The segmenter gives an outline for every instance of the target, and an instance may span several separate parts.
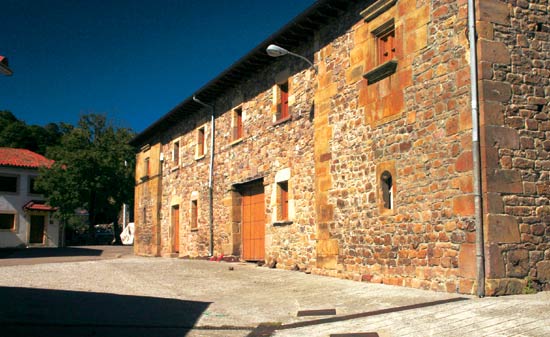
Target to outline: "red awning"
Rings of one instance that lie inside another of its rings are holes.
[[[57,211],[57,208],[55,207],[50,206],[45,203],[45,201],[40,201],[32,200],[23,206],[23,209],[30,211],[40,211],[53,212]]]

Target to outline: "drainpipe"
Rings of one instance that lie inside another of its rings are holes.
[[[472,147],[473,165],[475,214],[476,234],[476,254],[477,294],[480,298],[485,296],[485,260],[484,243],[483,220],[482,202],[481,179],[481,163],[479,134],[478,89],[477,59],[475,15],[475,0],[468,0],[468,33],[470,52],[470,70],[471,92],[472,124]]]
[[[211,111],[211,144],[210,148],[211,150],[210,154],[209,177],[208,187],[209,193],[209,223],[210,239],[209,252],[210,256],[214,256],[214,239],[213,216],[213,176],[214,154],[214,140],[215,128],[214,107],[213,105],[207,104],[201,101],[194,95],[192,100],[201,105],[210,109]]]

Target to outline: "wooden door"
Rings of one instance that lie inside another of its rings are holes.
[[[42,244],[44,239],[45,217],[46,216],[36,215],[31,215],[30,232],[29,243],[34,244],[39,243],[37,244]]]
[[[263,185],[260,183],[244,188],[242,192],[242,216],[243,254],[242,259],[253,261],[263,260],[265,255],[265,213],[264,192]]]
[[[179,246],[180,242],[179,238],[180,234],[179,227],[179,207],[177,204],[176,206],[172,206],[172,215],[171,213],[172,219],[172,252],[174,253],[178,253],[179,251]]]

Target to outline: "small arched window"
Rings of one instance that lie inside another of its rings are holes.
[[[393,209],[394,205],[393,204],[394,195],[393,197],[393,179],[391,173],[387,171],[384,171],[381,175],[380,180],[382,192],[383,205],[385,209]]]

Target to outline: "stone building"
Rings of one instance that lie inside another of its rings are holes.
[[[488,295],[519,293],[527,287],[549,288],[550,276],[550,14],[547,0],[443,0],[370,0],[364,1],[320,0],[205,86],[163,116],[131,141],[137,148],[135,253],[144,255],[189,257],[230,256],[249,261],[262,260],[278,268],[307,270],[317,274],[433,290]],[[313,61],[314,67],[293,54],[275,59],[267,55],[266,46],[276,44]]]

